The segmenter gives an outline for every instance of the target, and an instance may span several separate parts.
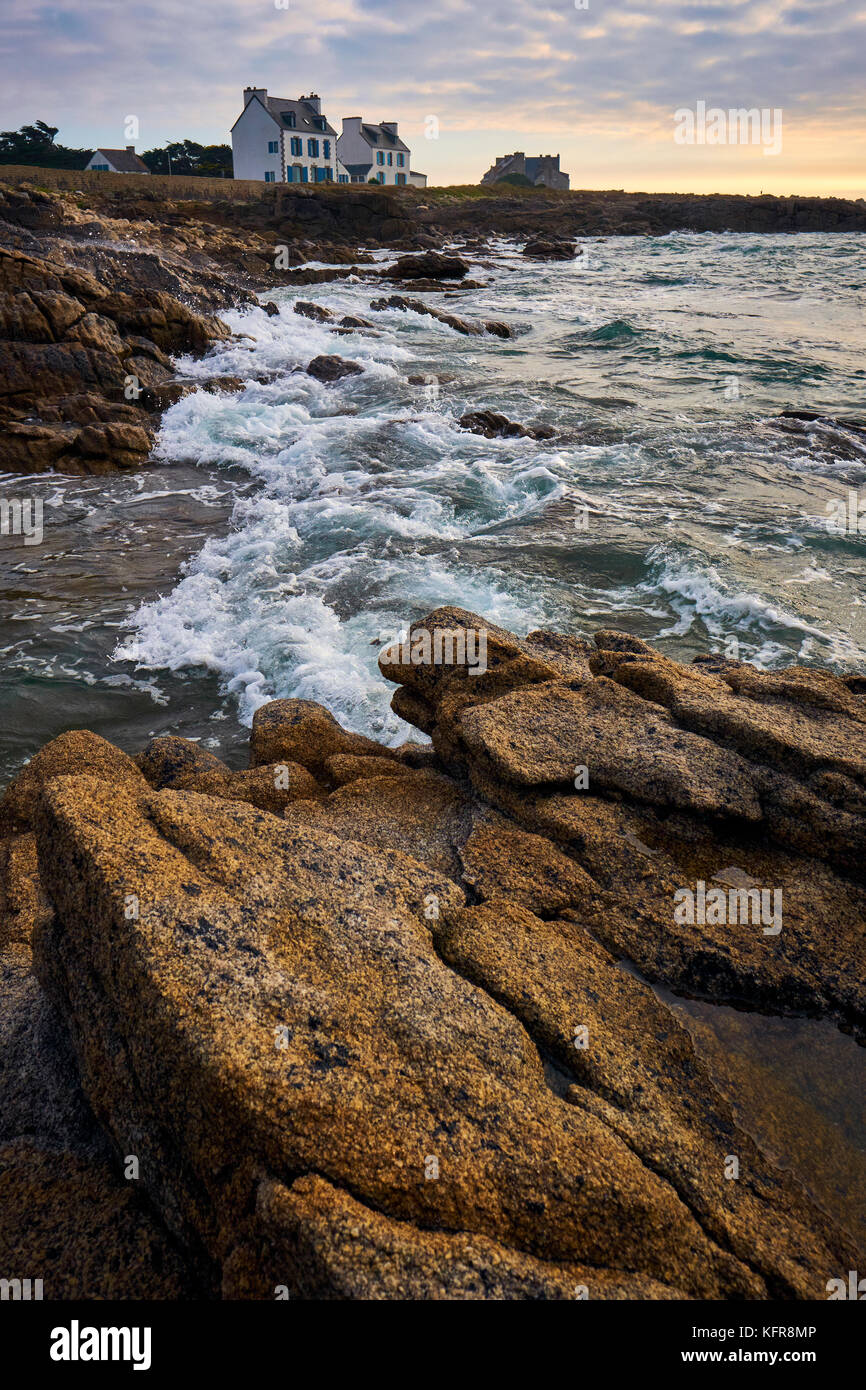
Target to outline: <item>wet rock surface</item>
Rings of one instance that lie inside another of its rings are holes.
[[[520,639],[468,612],[446,608],[413,625],[406,643],[382,651],[382,674],[399,684],[393,703],[434,740],[392,750],[342,728],[324,708],[304,700],[274,700],[256,712],[247,771],[234,771],[189,739],[156,738],[133,760],[92,734],[70,733],[48,744],[7,790],[0,806],[0,937],[16,979],[0,1017],[41,1075],[35,1091],[19,1066],[0,1074],[10,1147],[0,1153],[0,1208],[23,1170],[35,1132],[65,1155],[59,1177],[34,1160],[30,1181],[79,1288],[111,1226],[115,1242],[100,1288],[119,1298],[128,1284],[117,1253],[146,1219],[152,1296],[271,1298],[279,1285],[296,1297],[362,1298],[632,1298],[824,1298],[827,1277],[858,1266],[857,1238],[786,1170],[773,1143],[746,1132],[679,1014],[646,981],[779,1014],[809,1012],[862,1035],[866,885],[846,846],[862,827],[864,698],[836,676],[803,668],[766,673],[735,663],[676,664],[625,633],[599,632],[593,642],[545,631]],[[757,920],[677,919],[678,896],[702,882],[721,891],[781,890],[780,931]],[[465,660],[422,660],[426,635],[463,633]],[[141,1173],[133,1216],[121,1161],[133,1153]],[[100,1172],[105,1206],[86,1204]],[[796,821],[807,850],[792,843],[786,816]]]
[[[430,306],[419,300],[399,295],[393,295],[388,297],[371,301],[370,308],[374,311],[393,309],[413,312],[430,317],[464,335],[477,336],[485,333],[502,338],[509,338],[515,336],[514,331],[509,325],[496,320],[478,321],[471,321]]]
[[[468,274],[469,264],[460,257],[442,254],[432,250],[422,254],[402,257],[389,267],[383,268],[380,274],[385,278],[396,280],[425,280],[429,281],[450,280],[461,280]]]
[[[458,423],[461,427],[474,433],[483,435],[488,438],[503,437],[529,437],[537,440],[555,437],[555,430],[546,426],[527,426],[510,420],[501,413],[491,410],[468,412],[461,416]]]
[[[174,377],[168,353],[204,352],[211,343],[230,337],[229,329],[218,319],[200,315],[163,290],[141,288],[134,294],[107,291],[91,274],[0,247],[0,426],[4,431],[3,468],[25,474],[53,469],[77,473],[100,473],[142,465],[152,446],[155,424],[148,406],[157,406],[159,390]]]
[[[522,253],[524,257],[537,260],[560,261],[572,260],[580,253],[574,243],[554,238],[538,238],[527,243],[524,247]]]
[[[306,370],[309,375],[324,383],[331,383],[345,377],[361,374],[364,369],[359,363],[333,355],[322,354],[312,359]]]

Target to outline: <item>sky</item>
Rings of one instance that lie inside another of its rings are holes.
[[[227,142],[247,84],[286,98],[316,90],[334,127],[347,115],[397,122],[412,151],[412,165],[436,184],[477,183],[497,156],[519,149],[528,154],[558,153],[574,188],[866,196],[866,123],[863,118],[866,0],[551,0],[216,0],[135,0],[135,4],[108,0],[4,0],[0,45],[0,127],[7,130],[40,119],[60,128],[59,142],[78,147],[125,146],[127,117],[137,117],[139,151],[185,137],[205,143]],[[765,154],[762,144],[676,142],[676,111],[695,111],[700,101],[708,107],[765,109],[779,153]]]

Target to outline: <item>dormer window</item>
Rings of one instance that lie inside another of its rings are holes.
[[[296,124],[295,112],[290,111],[285,114],[285,118],[286,122],[289,127],[294,128]]]

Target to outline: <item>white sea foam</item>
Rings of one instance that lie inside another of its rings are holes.
[[[750,659],[772,664],[810,656],[847,665],[862,655],[854,640],[807,608],[814,585],[840,573],[813,545],[813,527],[775,524],[738,504],[749,477],[744,438],[766,488],[774,477],[780,490],[808,447],[802,438],[751,424],[720,392],[728,365],[713,358],[724,277],[741,297],[754,287],[756,240],[675,234],[663,242],[599,241],[588,246],[604,273],[579,276],[529,263],[506,241],[490,288],[465,293],[457,312],[470,318],[490,313],[536,330],[511,341],[462,337],[426,316],[400,311],[370,312],[378,288],[349,280],[269,293],[281,311],[271,318],[258,308],[225,315],[239,339],[179,365],[192,381],[236,375],[247,384],[242,392],[191,393],[164,415],[158,446],[159,460],[229,470],[219,482],[230,487],[237,468],[249,479],[224,536],[210,539],[164,596],[139,610],[115,655],[149,672],[201,670],[217,675],[247,723],[262,701],[287,694],[320,700],[348,725],[397,742],[411,733],[389,710],[390,693],[376,669],[380,635],[399,632],[411,618],[447,602],[476,611],[522,633],[539,624],[577,629],[616,618],[663,639],[669,650],[737,632]],[[492,407],[520,420],[550,419],[563,436],[545,443],[520,438],[487,440],[457,427],[463,410]],[[340,335],[292,310],[299,298],[371,319],[376,331]],[[363,373],[326,386],[305,373],[312,356],[335,352],[361,363]],[[755,338],[751,309],[738,323],[738,350],[765,373],[781,350]],[[681,274],[687,266],[687,284],[664,292],[680,317],[659,318],[660,287],[642,285],[647,271]],[[626,319],[647,332],[595,347],[585,330]],[[798,274],[783,238],[766,261],[782,288]],[[617,436],[624,397],[642,402],[657,422],[647,434],[643,417]],[[803,553],[803,564],[789,583],[771,582],[773,554]],[[585,498],[591,519],[585,536],[575,534],[568,503]],[[408,375],[446,378],[440,390],[410,385]],[[604,442],[580,443],[575,430],[586,421]],[[719,302],[707,308],[708,284]]]

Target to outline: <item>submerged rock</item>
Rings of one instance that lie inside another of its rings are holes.
[[[380,311],[390,308],[413,312],[431,317],[464,335],[477,336],[485,333],[504,338],[516,336],[510,326],[498,321],[485,321],[473,322],[428,306],[422,301],[398,295],[393,295],[385,298],[372,301],[370,306],[373,311]]]
[[[458,423],[463,428],[471,432],[483,435],[488,438],[503,437],[527,437],[539,440],[555,437],[555,431],[549,426],[526,426],[510,420],[501,413],[490,410],[472,411],[461,416]]]
[[[334,313],[325,306],[319,305],[311,302],[298,300],[293,307],[295,313],[306,317],[314,321],[321,322],[330,322],[334,317]]]
[[[307,373],[323,383],[330,383],[347,376],[361,374],[364,369],[359,363],[351,360],[344,359],[336,355],[318,355],[308,364]]]

